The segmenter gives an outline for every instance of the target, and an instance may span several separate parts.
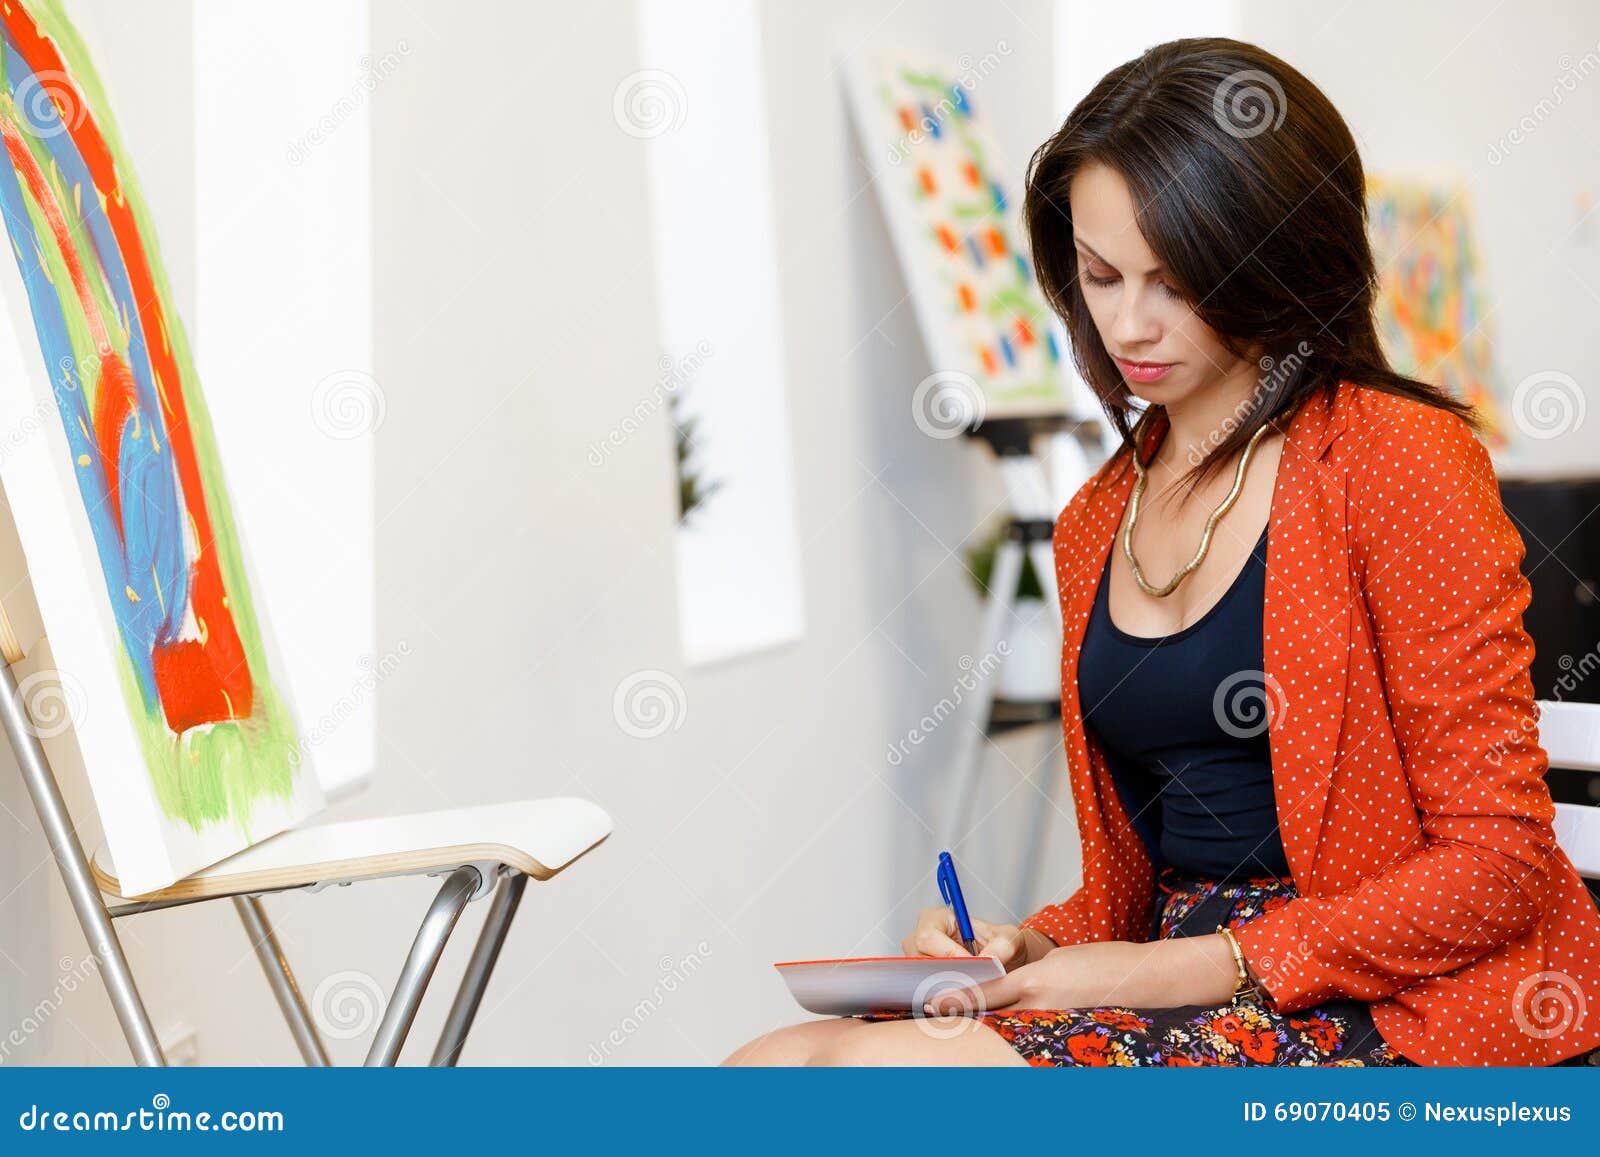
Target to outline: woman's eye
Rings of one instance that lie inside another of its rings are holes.
[[[1098,276],[1085,268],[1084,277],[1087,282],[1096,286],[1105,287],[1115,284],[1119,279],[1116,275]],[[1158,284],[1162,292],[1172,300],[1181,300],[1184,296],[1182,292],[1163,282]]]

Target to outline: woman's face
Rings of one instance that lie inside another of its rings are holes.
[[[1105,165],[1088,165],[1074,178],[1069,191],[1083,297],[1108,354],[1115,359],[1130,390],[1138,398],[1172,408],[1186,398],[1225,381],[1239,381],[1253,362],[1235,357],[1180,295],[1143,238],[1131,193],[1121,175]],[[1129,363],[1154,364],[1153,371]]]

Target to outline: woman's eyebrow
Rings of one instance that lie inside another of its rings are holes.
[[[1092,258],[1115,268],[1115,265],[1104,258],[1084,241],[1075,237],[1074,241],[1077,246],[1082,249]],[[1146,273],[1147,277],[1167,272],[1162,264],[1158,263]]]

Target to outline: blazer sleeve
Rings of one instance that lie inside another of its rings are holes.
[[[1529,670],[1534,646],[1521,621],[1532,592],[1520,569],[1525,545],[1503,508],[1488,452],[1464,422],[1446,410],[1422,407],[1401,433],[1381,430],[1357,465],[1348,498],[1353,560],[1373,629],[1388,706],[1423,836],[1414,849],[1339,896],[1299,896],[1235,929],[1240,948],[1280,1013],[1300,1010],[1333,998],[1379,999],[1431,976],[1450,972],[1531,931],[1541,919],[1558,859],[1552,798],[1544,778],[1548,758],[1537,740],[1537,711]]]
[[[1089,887],[1083,884],[1063,901],[1045,906],[1022,921],[1020,927],[1036,929],[1058,946],[1086,943],[1096,938],[1085,915],[1090,895]]]

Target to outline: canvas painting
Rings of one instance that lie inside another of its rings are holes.
[[[859,132],[935,373],[962,375],[977,386],[983,416],[1065,413],[1072,408],[1061,343],[1022,242],[1019,209],[1009,189],[1009,173],[985,121],[981,91],[982,61],[964,71],[901,58],[865,56],[851,67],[851,99]]]
[[[0,13],[0,128],[7,159],[0,167],[0,203],[12,260],[0,263],[0,421],[6,434],[0,468],[61,685],[117,875],[125,895],[152,891],[291,825],[321,807],[322,797],[277,674],[281,668],[252,590],[248,557],[230,506],[219,451],[145,203],[87,50],[57,0],[10,0]]]
[[[1487,419],[1486,444],[1498,450],[1507,446],[1504,401],[1495,371],[1485,292],[1475,241],[1467,191],[1460,182],[1369,176],[1367,185],[1370,237],[1379,274],[1377,313],[1379,337],[1397,371],[1443,387],[1476,406]]]

